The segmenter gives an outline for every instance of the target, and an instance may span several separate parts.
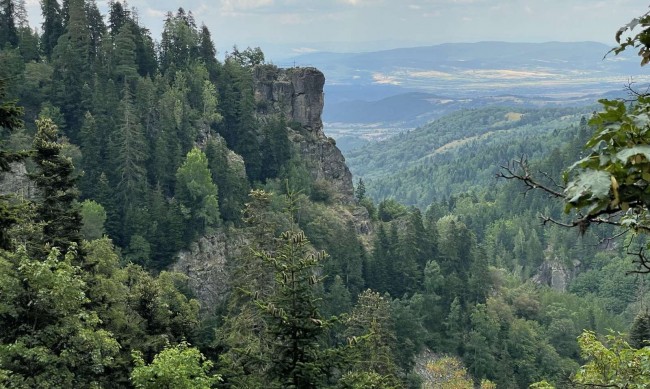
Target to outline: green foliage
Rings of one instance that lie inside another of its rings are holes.
[[[648,362],[650,355],[650,348],[634,349],[619,335],[606,335],[606,343],[601,342],[592,331],[585,331],[578,339],[583,357],[588,359],[587,364],[583,365],[575,374],[573,381],[578,384],[588,386],[622,388],[644,388],[650,385],[650,366]],[[536,387],[551,387],[550,385],[544,386],[539,382]]]
[[[89,240],[100,239],[105,234],[104,225],[106,218],[106,212],[102,205],[92,200],[85,200],[81,205],[81,209],[80,211],[82,219],[82,224],[80,232],[84,239]]]
[[[346,327],[345,336],[351,341],[351,347],[348,352],[352,355],[351,371],[366,373],[362,377],[369,378],[376,374],[388,385],[399,386],[399,369],[395,359],[397,350],[399,346],[395,333],[395,324],[391,316],[390,300],[371,290],[366,290],[359,295],[357,303],[353,308],[345,322]],[[354,375],[347,378],[343,375],[343,382],[354,377]]]
[[[355,196],[358,202],[361,202],[365,198],[366,194],[366,190],[365,185],[362,179],[360,177],[357,184],[357,185],[355,189]]]
[[[587,143],[591,153],[571,166],[566,177],[568,181],[566,192],[567,200],[567,211],[573,208],[583,209],[590,215],[632,208],[645,210],[645,201],[642,194],[645,182],[650,181],[650,155],[647,151],[648,136],[647,130],[650,126],[650,121],[647,116],[647,112],[650,108],[650,98],[640,97],[629,111],[624,102],[601,100],[604,110],[593,117],[588,123],[595,128],[595,134]],[[643,214],[638,217],[625,218],[627,224],[635,225],[643,220]]]
[[[399,203],[394,199],[390,198],[379,203],[378,210],[378,216],[381,221],[388,222],[406,214],[407,208],[403,205]]]
[[[253,67],[257,65],[261,65],[265,63],[265,59],[264,55],[262,51],[259,47],[252,48],[248,47],[244,50],[240,51],[236,45],[232,49],[232,51],[228,55],[227,59],[231,59],[243,67]]]
[[[219,376],[210,374],[213,364],[203,356],[199,350],[182,341],[179,345],[173,347],[169,346],[155,356],[151,364],[146,364],[140,352],[133,352],[135,367],[130,375],[135,388],[150,389],[166,388],[171,389],[183,389],[187,388],[200,389],[208,389],[214,387],[220,380]]]
[[[0,369],[8,371],[7,386],[12,387],[54,387],[89,386],[99,384],[112,364],[120,346],[111,333],[101,327],[101,321],[96,312],[88,309],[86,305],[90,302],[85,292],[87,287],[82,277],[83,271],[74,264],[76,252],[70,249],[63,258],[55,247],[45,258],[33,258],[23,248],[19,248],[15,253],[0,252],[0,265],[3,269],[1,288],[2,304],[1,326],[6,329],[0,336]]]
[[[640,349],[649,345],[650,343],[650,314],[647,310],[638,314],[635,318],[630,329],[629,338],[629,342],[630,346],[636,349]]]
[[[307,245],[308,241],[302,232],[287,231],[280,236],[277,249],[273,254],[262,252],[257,254],[264,262],[271,265],[275,273],[275,289],[267,298],[261,297],[255,301],[265,318],[268,327],[266,336],[274,340],[270,347],[270,361],[269,378],[285,387],[315,387],[320,386],[327,369],[319,343],[329,322],[319,314],[316,285],[322,281],[315,271],[326,257],[324,252],[309,253]]]
[[[81,216],[75,203],[78,195],[73,176],[74,167],[71,160],[61,154],[62,145],[58,142],[58,129],[51,119],[45,118],[37,121],[38,131],[34,139],[33,145],[35,152],[33,159],[37,166],[37,171],[32,176],[40,192],[41,201],[37,208],[37,221],[44,223],[43,240],[45,244],[58,248],[64,254],[72,244],[80,245],[81,239],[79,231],[81,224]]]
[[[205,154],[199,148],[194,148],[188,153],[185,161],[178,169],[176,176],[176,189],[175,194],[181,205],[185,207],[188,213],[187,217],[188,225],[194,232],[195,236],[202,233],[211,227],[217,226],[220,221],[219,209],[216,185],[213,183],[210,171],[208,167],[208,160]]]
[[[500,165],[516,156],[526,155],[530,161],[542,158],[552,150],[562,147],[573,138],[578,130],[576,125],[582,115],[589,115],[594,107],[572,108],[553,108],[529,109],[500,107],[488,107],[477,109],[456,111],[410,132],[397,135],[380,142],[371,142],[365,146],[346,153],[346,161],[355,177],[363,177],[367,195],[377,201],[391,197],[407,205],[415,205],[423,209],[435,201],[440,201],[452,195],[489,190],[493,193],[500,192],[494,184],[494,177]],[[509,119],[508,113],[522,113],[519,120]],[[554,159],[562,169],[562,159]]]
[[[643,66],[650,62],[650,13],[647,13],[639,17],[635,18],[617,31],[615,38],[618,44],[620,45],[609,51],[618,54],[629,48],[639,48],[638,54],[641,58],[641,66]],[[629,36],[622,40],[623,34],[629,31],[630,32],[640,25],[643,29],[640,32],[633,36]]]
[[[375,372],[356,371],[352,371],[344,374],[338,382],[336,387],[343,389],[363,389],[367,388],[372,389],[392,389],[399,388],[390,379]]]

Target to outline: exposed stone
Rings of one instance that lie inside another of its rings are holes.
[[[545,260],[538,269],[536,274],[532,278],[533,282],[543,285],[549,286],[553,289],[559,291],[566,291],[569,283],[574,276],[575,272],[575,267],[572,269],[556,258],[552,260]]]
[[[336,200],[348,204],[354,204],[352,176],[346,164],[343,156],[333,139],[325,136],[321,117],[324,104],[323,88],[325,81],[323,73],[313,67],[281,69],[271,65],[262,65],[254,69],[254,86],[258,117],[263,121],[270,116],[282,115],[290,126],[290,139],[296,144],[314,180],[322,179],[327,181],[336,193]]]
[[[322,72],[314,68],[302,68],[280,69],[271,65],[262,65],[254,69],[255,98],[258,118],[263,122],[269,118],[282,115],[289,125],[288,130],[290,140],[295,144],[314,181],[323,180],[329,184],[332,190],[336,209],[341,218],[354,224],[358,234],[367,238],[371,232],[372,226],[367,210],[356,204],[353,191],[352,177],[344,158],[333,139],[325,136],[321,117],[323,106],[323,89],[325,78]],[[232,229],[227,231],[221,230],[201,238],[191,246],[189,250],[179,253],[173,269],[188,275],[190,280],[190,287],[194,290],[205,309],[209,309],[224,302],[230,290],[230,273],[236,260],[246,248],[248,240],[242,230]],[[238,167],[238,171],[245,174],[243,161],[239,155],[231,152],[228,156],[228,162]],[[361,239],[369,247],[368,239]]]
[[[34,183],[29,179],[25,164],[21,162],[15,162],[10,164],[11,171],[0,173],[0,194],[5,195],[11,195],[11,194],[28,199],[33,199],[36,194],[36,188]]]
[[[240,255],[247,242],[244,236],[233,231],[227,234],[222,230],[208,236],[204,236],[190,246],[189,250],[180,252],[172,270],[186,274],[189,278],[189,285],[196,294],[203,308],[209,310],[213,307],[222,304],[227,297],[230,286],[229,282],[230,278],[228,262]]]
[[[254,71],[255,97],[260,115],[282,113],[289,122],[300,123],[306,130],[318,132],[322,135],[322,123],[321,116],[324,104],[323,90],[325,79],[323,73],[314,68],[295,68],[281,69],[271,65],[257,66]]]

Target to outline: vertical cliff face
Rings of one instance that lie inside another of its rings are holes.
[[[261,120],[273,116],[282,115],[290,126],[289,131],[292,142],[296,144],[311,173],[314,180],[326,180],[336,192],[339,201],[350,204],[354,201],[352,177],[341,152],[336,146],[335,141],[324,134],[321,116],[324,104],[324,97],[323,88],[325,81],[323,73],[314,68],[295,68],[281,69],[271,65],[263,65],[255,68],[253,76],[257,114]]]
[[[331,188],[338,203],[331,205],[337,209],[340,217],[353,223],[360,234],[369,234],[371,227],[366,208],[355,205],[351,173],[345,163],[345,159],[333,140],[324,135],[321,117],[324,104],[323,88],[325,80],[323,73],[314,68],[300,68],[280,69],[271,65],[255,67],[253,76],[257,116],[262,122],[278,116],[283,117],[288,125],[289,138],[296,146],[313,179],[326,181]],[[230,289],[231,272],[239,257],[247,248],[249,242],[245,230],[221,228],[213,234],[201,238],[187,250],[179,253],[173,269],[189,275],[190,285],[206,309],[222,304]]]

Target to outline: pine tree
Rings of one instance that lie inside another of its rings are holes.
[[[90,37],[89,52],[89,58],[91,63],[94,64],[100,58],[100,52],[103,42],[103,40],[107,32],[107,28],[95,0],[88,0],[85,5],[85,10],[87,17],[88,25],[88,29]]]
[[[64,33],[62,14],[59,2],[56,0],[42,0],[41,5],[43,20],[42,26],[41,45],[44,54],[49,59],[52,55],[54,48],[57,44],[59,37]]]
[[[115,142],[112,146],[113,160],[116,164],[117,188],[118,197],[125,208],[139,204],[143,199],[147,187],[146,170],[144,164],[147,158],[146,153],[147,148],[146,141],[141,125],[135,113],[132,103],[132,97],[128,87],[125,87],[123,99],[120,103],[119,114],[119,126],[115,135]]]
[[[346,328],[344,333],[351,343],[351,348],[348,352],[352,358],[352,362],[349,367],[351,371],[369,372],[378,374],[382,376],[395,387],[399,387],[398,376],[398,367],[394,358],[395,350],[398,346],[395,331],[394,322],[391,316],[390,300],[371,290],[367,290],[358,295],[358,300],[345,322]]]
[[[79,248],[81,241],[80,229],[82,220],[76,202],[78,195],[73,176],[74,168],[71,160],[61,154],[61,146],[57,141],[58,131],[56,126],[50,118],[37,119],[37,131],[33,145],[35,152],[33,159],[37,166],[37,170],[32,177],[39,191],[41,198],[37,205],[37,221],[43,223],[43,243],[48,246],[58,248],[60,252],[65,253],[75,244]],[[46,248],[46,252],[50,250]]]
[[[201,27],[201,30],[199,34],[199,55],[205,65],[210,77],[210,81],[215,82],[217,81],[217,74],[219,65],[216,58],[217,53],[213,40],[212,42],[211,34],[208,28],[204,23]]]
[[[362,178],[359,178],[357,185],[355,189],[355,196],[358,202],[361,202],[365,197],[366,192],[366,188]]]
[[[219,207],[222,217],[226,221],[239,221],[249,192],[249,185],[246,176],[244,162],[228,149],[222,137],[218,136],[209,139],[206,146],[206,154],[213,181],[219,189]]]
[[[23,127],[23,121],[21,118],[23,114],[23,108],[16,106],[15,102],[6,100],[5,84],[4,80],[0,79],[0,128],[12,132],[17,130]],[[0,196],[0,249],[10,249],[10,240],[8,234],[9,228],[19,220],[18,209],[8,201],[4,196]],[[10,163],[19,161],[27,156],[22,153],[8,152],[4,147],[0,147],[0,173],[11,171]],[[0,142],[0,146],[4,146],[4,142]]]
[[[126,82],[133,83],[138,76],[135,54],[135,49],[136,47],[130,24],[125,24],[120,29],[114,40],[114,54],[113,52],[114,74],[115,79],[119,84],[123,84]]]
[[[130,15],[129,10],[124,8],[123,4],[120,1],[110,0],[108,4],[109,11],[108,22],[108,26],[110,33],[112,37],[116,37],[124,25],[128,22]]]
[[[0,0],[0,49],[8,47],[17,47],[19,43],[15,17],[15,5],[14,0]]]
[[[80,188],[84,197],[94,198],[97,194],[96,189],[104,164],[102,153],[102,140],[98,132],[97,124],[93,115],[88,112],[85,115],[80,134],[81,146],[83,150],[82,165],[84,173],[80,180]]]
[[[53,96],[59,104],[67,124],[67,134],[74,143],[79,141],[79,132],[84,113],[89,107],[83,107],[82,89],[85,83],[90,84],[91,80],[89,70],[90,37],[84,4],[84,0],[70,0],[69,19],[64,34],[59,37],[56,48],[53,52],[53,63],[54,67],[53,80]]]
[[[254,117],[254,101],[252,77],[251,72],[234,61],[227,61],[222,68],[221,78],[218,84],[223,86],[220,90],[220,108],[223,119],[218,126],[218,131],[225,139],[228,147],[243,157],[246,165],[246,173],[251,181],[260,180],[262,165],[259,142],[256,133],[256,121]]]
[[[636,316],[632,325],[629,332],[629,342],[632,347],[636,349],[640,349],[649,345],[650,345],[650,313],[647,309],[645,312],[640,313]]]
[[[256,303],[265,315],[268,327],[266,336],[275,340],[271,345],[270,376],[283,387],[306,388],[321,387],[327,367],[324,362],[320,344],[328,321],[320,315],[316,285],[322,281],[315,271],[326,256],[325,252],[308,253],[308,241],[303,232],[288,231],[280,235],[279,245],[273,253],[259,252],[260,259],[273,266],[275,273],[275,289],[267,299],[257,299]]]
[[[189,236],[191,241],[211,227],[217,226],[220,221],[220,217],[218,203],[217,186],[213,183],[208,165],[208,160],[204,153],[198,148],[194,148],[187,154],[185,162],[178,168],[176,175],[176,186],[175,195],[178,200],[188,211],[188,230],[194,232]]]

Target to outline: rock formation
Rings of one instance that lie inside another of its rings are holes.
[[[281,69],[271,65],[263,65],[255,68],[253,73],[255,97],[258,117],[263,121],[269,116],[282,115],[289,124],[290,138],[297,146],[312,175],[312,180],[324,180],[330,184],[340,202],[348,204],[354,203],[352,176],[346,164],[345,159],[333,139],[324,135],[321,116],[324,104],[324,97],[323,90],[325,78],[322,72],[314,68],[295,68]]]
[[[324,103],[323,88],[325,80],[323,73],[314,68],[299,68],[281,69],[271,65],[263,65],[255,68],[253,75],[256,107],[258,119],[263,122],[270,118],[282,115],[287,123],[290,140],[295,144],[314,181],[323,180],[330,186],[334,195],[336,214],[347,222],[352,222],[360,235],[368,237],[372,228],[367,210],[363,207],[356,205],[351,174],[340,151],[336,146],[334,140],[324,135],[321,117]],[[231,288],[229,283],[231,267],[246,248],[246,234],[243,230],[231,229],[227,231],[223,228],[210,235],[201,238],[187,250],[179,253],[173,269],[188,275],[190,284],[203,306],[208,309],[223,302]]]

